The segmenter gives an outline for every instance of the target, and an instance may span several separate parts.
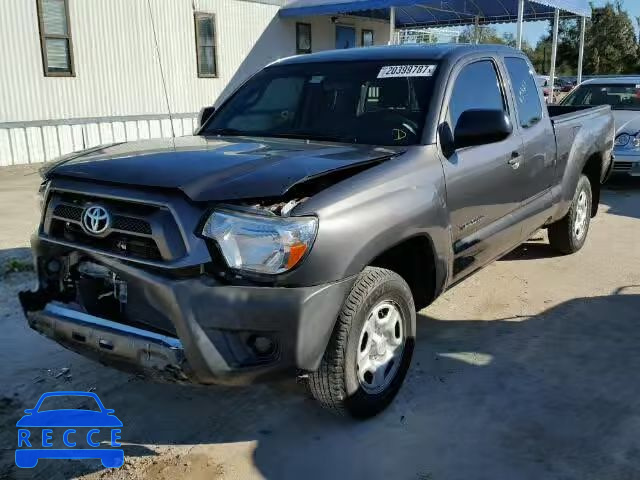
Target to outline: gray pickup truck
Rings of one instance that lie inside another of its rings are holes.
[[[328,408],[357,417],[370,417],[385,408],[399,390],[410,363],[416,335],[416,313],[445,290],[520,244],[539,228],[548,228],[551,246],[563,253],[577,252],[585,243],[591,219],[597,212],[601,185],[609,173],[615,126],[609,107],[548,107],[544,104],[527,58],[518,50],[496,46],[443,45],[378,47],[326,52],[283,59],[261,70],[218,106],[203,109],[201,125],[195,136],[103,146],[67,156],[43,171],[41,224],[32,240],[39,288],[19,294],[29,326],[66,347],[111,366],[170,381],[209,384],[245,384],[282,375],[305,377],[314,396]]]

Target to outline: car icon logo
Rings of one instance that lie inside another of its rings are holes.
[[[111,226],[111,216],[107,209],[98,205],[92,205],[85,209],[82,215],[82,226],[87,232],[94,235],[98,235],[106,231]]]
[[[27,409],[24,416],[17,422],[18,432],[18,446],[15,452],[15,463],[20,468],[34,468],[40,459],[100,459],[104,468],[118,468],[124,464],[124,453],[119,442],[123,423],[113,414],[114,410],[106,409],[95,393],[78,391],[62,391],[60,392],[49,392],[42,395],[33,409]],[[43,402],[53,399],[66,401],[68,397],[79,398],[93,404],[95,411],[87,408],[61,408],[49,410],[43,408]],[[62,440],[65,448],[53,448],[53,436]],[[42,428],[41,446],[36,440],[34,428]],[[98,441],[107,434],[110,442]]]

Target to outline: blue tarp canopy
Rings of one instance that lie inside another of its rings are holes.
[[[293,0],[280,9],[281,17],[341,14],[389,19],[389,8],[395,7],[396,27],[401,28],[420,26],[449,26],[474,24],[477,20],[479,24],[516,22],[518,10],[518,0]],[[525,0],[523,20],[528,21],[553,19],[555,8],[561,9],[561,17],[592,16],[588,0]]]

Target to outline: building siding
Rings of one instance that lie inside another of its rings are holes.
[[[103,117],[130,117],[167,114],[167,106],[147,0],[69,0],[70,25],[73,41],[75,77],[44,77],[37,19],[36,0],[3,0],[3,14],[0,18],[0,57],[4,60],[0,73],[0,165],[50,160],[60,154],[101,143],[142,138],[145,131],[151,136],[172,135],[172,128],[168,118],[153,127],[146,121],[98,122],[89,126],[43,127],[3,129],[3,123]],[[295,54],[295,22],[300,21],[312,23],[312,49],[316,51],[334,48],[335,26],[328,16],[298,19],[280,19],[278,1],[260,3],[240,0],[149,0],[157,34],[159,51],[166,83],[168,100],[172,113],[186,116],[230,93],[239,84],[264,65],[279,58]],[[216,18],[218,78],[198,78],[193,15],[195,11],[214,13]],[[388,42],[388,25],[379,21],[341,17],[338,22],[355,26],[358,43],[362,27],[374,30],[376,45]],[[174,121],[175,134],[190,134],[192,122],[184,118]]]

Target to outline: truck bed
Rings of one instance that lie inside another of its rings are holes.
[[[610,151],[613,146],[613,122],[610,105],[594,106],[578,106],[548,105],[547,107],[554,131],[556,142],[558,164],[557,181],[560,181],[573,152],[585,152],[589,150],[588,146],[595,142],[596,146],[591,151],[600,152]],[[606,177],[611,161],[608,157],[603,163],[600,175],[601,181]]]
[[[571,120],[587,117],[592,115],[601,114],[610,111],[610,106],[606,105],[596,106],[580,106],[558,105],[548,105],[547,108],[553,124],[556,125]]]

